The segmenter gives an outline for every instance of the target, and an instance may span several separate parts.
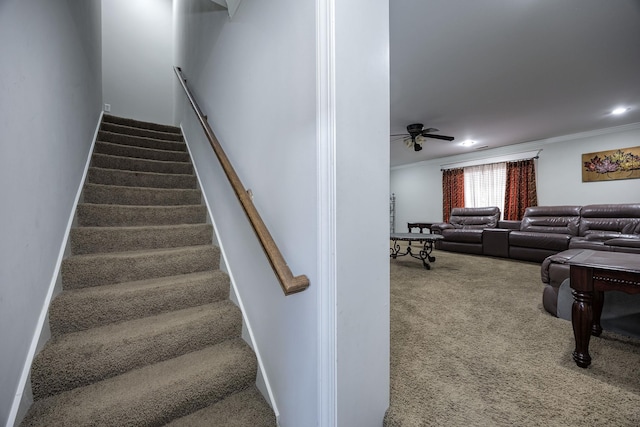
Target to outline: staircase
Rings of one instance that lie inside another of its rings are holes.
[[[61,270],[63,290],[53,301],[48,312],[52,338],[34,359],[31,374],[34,403],[23,421],[22,426],[276,426],[275,415],[255,386],[257,367],[255,354],[241,338],[242,318],[240,311],[228,298],[230,285],[228,276],[219,269],[220,251],[212,243],[213,227],[206,223],[207,214],[188,153],[179,128],[104,115],[77,215],[77,225],[70,236],[71,256],[64,260]]]

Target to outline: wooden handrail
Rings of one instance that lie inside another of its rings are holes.
[[[234,191],[245,212],[280,283],[285,295],[289,295],[305,290],[309,285],[309,279],[304,275],[294,276],[289,268],[280,251],[254,205],[250,196],[239,178],[211,128],[207,120],[186,84],[186,80],[183,76],[182,71],[179,67],[174,66],[174,70],[194,110],[210,144],[218,159]]]

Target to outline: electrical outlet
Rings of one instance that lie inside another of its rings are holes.
[[[111,106],[112,105],[104,103],[104,111],[106,112],[110,112],[111,110]]]

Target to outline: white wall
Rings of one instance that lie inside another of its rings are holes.
[[[582,154],[621,148],[627,148],[640,146],[640,125],[623,127],[621,131],[592,136],[587,136],[552,144],[545,145],[538,161],[538,196],[540,205],[553,205],[570,204],[581,205],[603,203],[640,203],[640,179],[621,180],[601,182],[582,182]]]
[[[337,313],[337,417],[339,426],[379,426],[389,403],[389,282],[388,230],[389,160],[389,110],[390,106],[389,81],[389,0],[353,0],[335,2],[336,157]]]
[[[539,205],[580,205],[606,203],[640,203],[640,179],[635,179],[598,182],[582,182],[582,154],[613,149],[635,147],[640,145],[640,124],[636,124],[564,136],[492,150],[487,150],[469,155],[449,157],[397,168],[391,169],[391,192],[396,193],[396,232],[406,232],[406,223],[420,221],[440,221],[442,217],[442,178],[441,165],[475,159],[484,159],[514,153],[541,149],[537,163],[537,192]]]
[[[106,0],[102,2],[103,84],[103,98],[105,103],[111,106],[111,114],[142,120],[168,124],[173,124],[173,73],[172,69],[173,49],[172,0]]]
[[[180,120],[188,140],[218,227],[220,243],[247,314],[279,411],[281,427],[315,425],[317,410],[316,372],[317,352],[316,334],[317,324],[316,238],[314,228],[316,220],[315,163],[315,34],[313,2],[286,1],[266,2],[244,0],[231,22],[226,10],[221,10],[209,0],[177,0],[176,5],[177,63],[182,67],[190,85],[245,186],[252,189],[255,204],[294,274],[305,274],[311,279],[311,288],[301,293],[285,297],[241,208],[190,110],[183,110]]]
[[[279,412],[279,422],[282,427],[326,425],[357,426],[381,425],[388,402],[389,376],[389,331],[387,230],[388,160],[388,20],[387,1],[357,2],[335,11],[340,18],[335,37],[342,49],[336,49],[336,122],[335,155],[332,160],[336,175],[331,190],[337,204],[329,220],[340,234],[328,253],[320,253],[320,214],[326,206],[321,205],[319,166],[316,37],[316,4],[329,2],[282,0],[271,2],[244,0],[232,20],[210,0],[175,0],[176,57],[205,113],[245,186],[253,191],[255,204],[294,274],[306,274],[312,283],[308,291],[285,297],[190,110],[179,99],[176,118],[183,125],[218,226],[220,243],[247,313]],[[320,354],[326,353],[326,317],[319,294],[332,288],[335,305],[328,308],[337,329],[329,338],[337,345],[332,362],[338,364],[332,390],[325,390],[322,383],[331,381],[320,367]],[[358,132],[365,124],[378,123],[367,139],[375,142],[366,166],[362,165]],[[323,405],[325,391],[338,396],[339,406],[334,419],[328,419],[320,412],[337,410]],[[320,283],[321,258],[335,262],[335,275]],[[362,210],[373,213],[363,219]]]
[[[6,425],[19,381],[54,270],[92,139],[99,115],[101,102],[100,1],[70,0],[53,2],[46,0],[8,0],[0,3],[0,115],[0,188],[2,236],[0,240],[0,415],[0,425]]]

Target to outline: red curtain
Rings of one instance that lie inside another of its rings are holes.
[[[525,160],[507,163],[506,192],[505,196],[504,217],[505,220],[521,220],[524,214],[525,209],[530,206],[537,206],[537,197],[535,171],[534,159]]]
[[[461,167],[456,169],[443,170],[443,178],[442,182],[443,188],[443,221],[448,222],[452,208],[457,207],[464,207],[465,204],[464,199],[464,171]]]

